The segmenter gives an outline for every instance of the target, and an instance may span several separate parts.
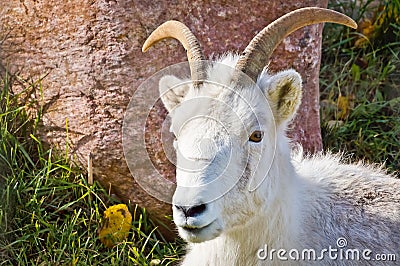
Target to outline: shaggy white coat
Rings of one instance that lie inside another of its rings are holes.
[[[346,248],[372,250],[371,258],[378,253],[397,254],[397,264],[400,260],[400,180],[393,178],[377,167],[345,163],[339,155],[323,154],[304,156],[300,147],[292,149],[285,133],[288,123],[294,115],[301,100],[301,78],[297,72],[290,70],[271,75],[264,71],[257,82],[258,87],[245,85],[233,92],[229,90],[233,69],[239,57],[228,54],[208,69],[208,80],[200,91],[193,89],[189,80],[181,80],[170,75],[160,79],[161,98],[172,117],[172,128],[177,138],[175,145],[177,152],[177,188],[173,200],[174,206],[193,206],[203,203],[207,205],[206,211],[197,217],[186,218],[177,208],[173,207],[174,221],[182,238],[189,242],[187,253],[181,265],[309,265],[314,263],[318,265],[377,265],[377,261],[332,260],[326,255],[323,261],[278,261],[276,252],[274,259],[261,260],[257,256],[261,248],[291,250],[314,249],[318,254],[322,249],[337,248],[337,240],[343,236],[348,242]],[[249,135],[255,130],[264,131],[264,139],[259,143],[249,142]],[[205,228],[197,231],[184,230],[185,228]]]

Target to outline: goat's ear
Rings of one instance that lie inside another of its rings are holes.
[[[298,108],[301,102],[302,90],[302,80],[300,75],[296,71],[292,70],[287,70],[278,73],[270,77],[264,87],[266,97],[268,98],[275,116],[276,121],[278,125],[279,125],[292,119]]]
[[[161,78],[159,82],[159,90],[162,102],[168,111],[171,112],[178,104],[182,102],[189,89],[189,83],[174,76],[170,75],[166,75]]]

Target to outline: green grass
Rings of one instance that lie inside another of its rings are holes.
[[[88,185],[85,175],[65,158],[57,156],[52,150],[46,150],[35,136],[35,126],[37,121],[28,118],[26,105],[21,105],[24,92],[20,94],[13,94],[9,77],[4,77],[0,83],[1,88],[0,117],[0,265],[155,265],[159,264],[168,265],[178,260],[183,251],[179,243],[168,243],[155,233],[155,227],[147,217],[146,211],[134,206],[130,206],[134,221],[133,227],[127,240],[111,249],[105,248],[97,238],[97,231],[101,224],[103,212],[108,206],[120,203],[97,184]],[[40,117],[40,111],[35,117]]]
[[[321,123],[324,147],[335,152],[342,151],[352,154],[354,160],[363,159],[371,163],[385,163],[390,173],[400,170],[400,26],[400,0],[380,1],[381,9],[374,9],[371,1],[360,1],[360,5],[355,5],[353,1],[346,3],[342,1],[331,1],[331,8],[352,16],[362,26],[366,17],[371,18],[373,29],[372,34],[364,35],[361,26],[361,32],[356,32],[344,27],[328,24],[325,27],[320,79],[321,99]],[[347,104],[341,104],[339,98],[347,100]],[[365,40],[363,45],[357,45],[360,39]],[[342,113],[344,108],[348,108],[346,114]],[[374,20],[374,10],[378,19]]]
[[[110,196],[99,184],[89,185],[84,174],[67,159],[51,150],[44,148],[41,142],[36,136],[36,125],[40,122],[41,111],[28,114],[29,106],[24,100],[32,89],[40,89],[40,81],[26,86],[26,91],[16,94],[12,89],[13,78],[6,76],[0,79],[0,265],[164,265],[175,264],[184,253],[182,242],[168,243],[155,233],[155,227],[147,217],[146,211],[133,205],[129,205],[133,218],[133,227],[127,240],[110,249],[104,247],[97,237],[97,232],[101,224],[103,212],[108,206],[121,203]],[[324,147],[333,151],[343,151],[354,154],[353,160],[365,159],[370,162],[380,163],[384,162],[392,173],[400,168],[400,89],[399,60],[400,46],[398,17],[387,11],[389,6],[399,14],[399,0],[383,2],[387,8],[379,11],[379,16],[386,16],[372,36],[367,36],[364,47],[356,45],[362,34],[337,25],[329,24],[325,25],[320,83],[321,91],[321,116]],[[348,14],[360,22],[371,9],[371,1],[362,1],[359,6],[350,1],[346,5],[341,1],[331,1],[331,8]],[[348,100],[346,114],[338,106],[339,97]]]

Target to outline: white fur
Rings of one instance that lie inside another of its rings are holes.
[[[172,128],[177,138],[175,145],[177,152],[177,187],[173,199],[174,220],[182,238],[189,242],[188,252],[181,265],[281,265],[286,263],[278,260],[258,260],[257,255],[258,250],[265,247],[289,250],[293,248],[300,250],[304,248],[321,250],[330,246],[335,247],[338,237],[346,237],[349,248],[370,249],[375,253],[397,253],[397,260],[400,260],[400,180],[387,175],[382,170],[360,164],[345,164],[339,156],[324,154],[304,156],[300,148],[291,149],[285,134],[287,124],[292,118],[301,100],[301,78],[294,70],[288,70],[271,76],[264,70],[257,82],[258,88],[254,85],[238,89],[236,94],[230,90],[233,70],[238,57],[229,53],[208,69],[208,82],[199,90],[193,89],[190,82],[180,86],[181,81],[171,76],[164,77],[160,82],[160,89],[164,103],[172,116]],[[206,211],[198,216],[188,218],[175,206],[195,206],[203,203],[207,205]],[[314,263],[326,265],[375,265],[373,261],[326,260]],[[249,142],[249,135],[255,130],[264,131],[264,139],[259,143]],[[295,265],[311,265],[310,261],[291,261]],[[202,228],[209,227],[196,231],[188,231],[183,228]],[[247,172],[243,173],[247,163]]]

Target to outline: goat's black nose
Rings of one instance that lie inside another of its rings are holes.
[[[199,215],[205,211],[206,210],[206,206],[205,204],[201,204],[199,205],[190,207],[182,206],[175,205],[175,207],[179,210],[180,210],[184,213],[186,217],[193,217]]]

